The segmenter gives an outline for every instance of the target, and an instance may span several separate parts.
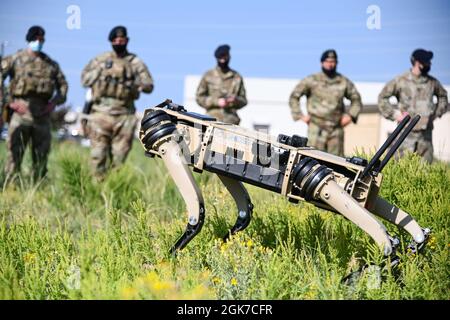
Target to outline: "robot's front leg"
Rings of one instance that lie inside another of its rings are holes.
[[[232,196],[236,204],[238,211],[238,217],[234,225],[224,237],[223,240],[225,241],[232,235],[236,233],[245,229],[249,225],[251,218],[253,208],[253,204],[251,202],[250,197],[247,191],[241,182],[227,177],[226,176],[218,175],[220,179]]]
[[[297,167],[293,171],[292,181],[300,196],[308,201],[313,200],[321,200],[330,206],[370,235],[375,241],[379,245],[384,249],[384,255],[390,255],[393,251],[393,247],[396,243],[388,234],[384,225],[377,220],[369,211],[360,206],[358,202],[336,183],[332,170],[323,165],[320,165],[316,160],[306,157],[299,162]]]
[[[164,162],[170,174],[178,188],[186,204],[188,213],[188,223],[185,232],[170,250],[172,254],[179,250],[183,249],[196,235],[202,228],[204,221],[205,213],[203,197],[196,183],[192,174],[187,165],[181,149],[178,143],[172,138],[170,137],[160,145],[157,150]]]
[[[410,246],[413,251],[421,248],[428,236],[430,231],[429,229],[422,229],[419,225],[409,214],[397,207],[391,204],[382,198],[378,196],[376,200],[370,211],[376,215],[381,217],[398,226],[402,228],[410,234],[413,238],[414,242]]]
[[[358,202],[342,189],[333,179],[329,178],[321,187],[319,185],[319,195],[320,199],[328,204],[371,236],[375,241],[378,244],[384,248],[384,254],[387,256],[393,252],[393,239],[388,234],[385,226],[381,223],[368,211],[364,208],[360,206]]]

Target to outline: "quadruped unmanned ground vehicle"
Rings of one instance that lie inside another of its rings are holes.
[[[251,221],[253,205],[242,181],[283,195],[291,202],[307,201],[321,208],[341,214],[367,233],[382,248],[385,255],[389,256],[394,254],[399,241],[389,235],[385,227],[375,216],[380,217],[407,231],[413,237],[409,247],[414,251],[419,250],[424,244],[430,231],[421,227],[408,213],[389,203],[378,195],[382,181],[381,171],[419,120],[420,116],[404,118],[370,161],[358,157],[342,158],[307,146],[307,138],[295,135],[289,136],[281,134],[276,138],[267,134],[220,122],[210,116],[189,112],[183,106],[175,104],[169,99],[157,106],[147,109],[141,122],[140,139],[147,155],[151,157],[158,156],[163,160],[187,205],[188,223],[184,233],[171,249],[172,253],[185,247],[200,231],[205,220],[205,208],[202,194],[194,179],[189,166],[196,172],[208,171],[217,174],[236,202],[238,216],[235,224],[224,237],[225,241],[231,235],[246,228]]]

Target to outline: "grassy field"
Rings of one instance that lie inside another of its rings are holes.
[[[421,225],[432,229],[433,237],[423,254],[418,256],[403,254],[401,263],[397,270],[382,270],[380,283],[374,281],[374,274],[367,273],[351,286],[341,284],[342,277],[367,262],[380,262],[382,257],[378,249],[367,235],[342,217],[316,208],[308,204],[292,205],[279,195],[248,186],[255,207],[253,221],[247,229],[225,244],[219,240],[236,219],[236,210],[233,202],[216,177],[206,173],[195,176],[203,191],[206,204],[206,221],[201,233],[175,258],[168,256],[168,250],[184,230],[187,221],[183,201],[160,160],[145,158],[140,144],[136,142],[125,166],[109,175],[105,182],[99,183],[93,181],[88,168],[88,150],[71,143],[54,144],[49,162],[49,179],[37,185],[30,184],[30,157],[28,151],[23,167],[23,179],[17,185],[3,186],[0,196],[0,299],[446,299],[450,299],[450,167],[443,163],[424,165],[415,156],[393,163],[386,168],[382,196],[410,213]],[[407,244],[410,237],[386,222],[388,229]],[[0,142],[0,165],[2,169],[5,157],[5,144]]]

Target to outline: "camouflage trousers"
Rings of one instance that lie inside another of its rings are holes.
[[[116,116],[95,112],[89,116],[88,124],[89,136],[91,143],[91,167],[97,177],[102,178],[108,169],[109,166],[116,167],[124,163],[128,154],[131,149],[137,120],[134,114],[114,115]]]
[[[327,130],[320,127],[317,124],[310,122],[308,128],[308,144],[313,147],[320,150],[339,156],[344,156],[344,132],[343,128],[338,127],[333,130]]]
[[[240,121],[240,118],[239,118],[235,109],[214,108],[207,110],[207,114],[213,117],[218,121],[232,124],[239,125]]]
[[[428,163],[432,163],[433,159],[432,130],[423,130],[421,131],[412,131],[407,137],[402,144],[399,149],[399,155],[403,156],[407,151],[418,154],[420,156]]]
[[[33,166],[32,168],[33,176],[35,180],[39,179],[45,176],[47,172],[47,165],[48,155],[50,151],[51,143],[51,126],[50,117],[34,118],[28,113],[21,115],[14,112],[9,123],[7,143],[7,157],[4,170],[7,177],[11,176],[15,173],[19,173],[24,154],[28,144],[31,140],[31,150]]]

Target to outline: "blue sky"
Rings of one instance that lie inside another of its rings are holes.
[[[127,26],[130,38],[129,50],[137,54],[146,62],[155,80],[155,91],[150,95],[143,95],[137,103],[139,110],[154,105],[169,97],[180,104],[183,100],[183,81],[186,74],[201,74],[216,64],[212,53],[219,44],[227,43],[231,45],[231,66],[246,77],[302,78],[320,69],[319,58],[324,49],[335,48],[339,56],[338,70],[354,81],[387,81],[410,67],[409,56],[415,48],[421,47],[434,51],[432,74],[445,84],[450,84],[450,2],[433,0],[423,1],[412,0],[408,1],[363,0],[359,1],[263,1],[230,0],[226,1],[132,1],[42,0],[38,1],[2,0],[0,4],[0,40],[9,42],[5,53],[10,54],[25,46],[25,35],[28,28],[35,24],[42,25],[46,30],[45,52],[58,61],[69,82],[68,102],[75,106],[83,105],[85,91],[80,84],[81,69],[96,55],[111,48],[106,36],[112,27],[119,24]],[[366,11],[369,5],[378,5],[381,13],[381,30],[368,30],[366,23],[369,15]],[[80,29],[68,29],[65,24],[69,16],[66,9],[71,5],[77,5],[81,11]]]

